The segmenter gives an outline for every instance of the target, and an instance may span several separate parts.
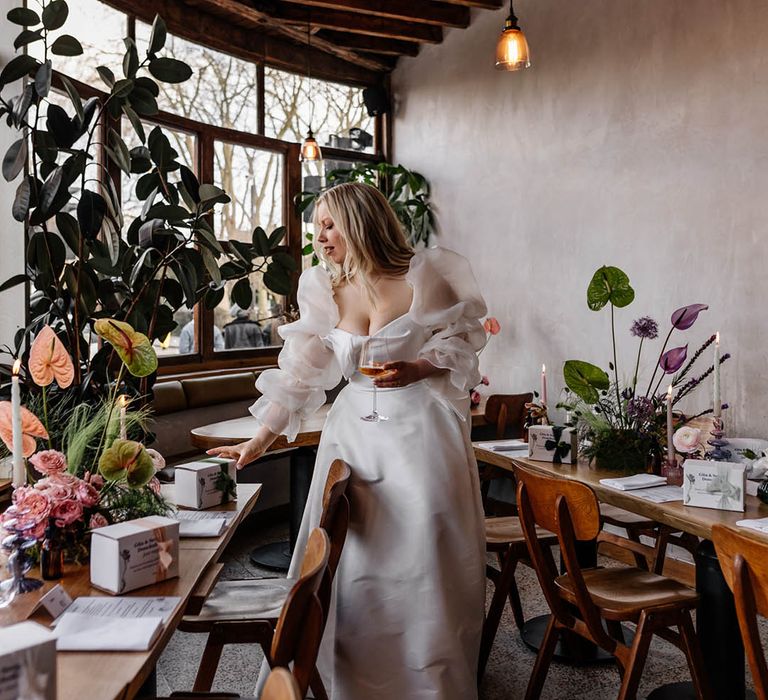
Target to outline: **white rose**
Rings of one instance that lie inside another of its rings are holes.
[[[691,453],[698,449],[701,445],[701,430],[695,428],[683,426],[676,431],[673,436],[673,444],[675,449],[682,453]]]
[[[147,447],[146,452],[150,457],[154,465],[155,471],[159,471],[166,467],[166,462],[163,456],[157,451]]]

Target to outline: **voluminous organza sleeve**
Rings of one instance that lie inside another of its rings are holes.
[[[425,380],[431,392],[440,400],[449,405],[462,419],[466,419],[469,399],[469,390],[480,382],[477,354],[487,341],[481,319],[488,312],[468,261],[459,254],[440,248],[430,248],[415,254],[407,278],[414,291],[411,315],[415,321],[433,333],[419,352],[419,358],[428,360],[434,366],[448,371],[435,374]]]
[[[313,267],[301,274],[298,289],[299,320],[279,327],[278,332],[285,342],[277,360],[279,369],[269,369],[261,373],[255,384],[262,395],[250,408],[250,412],[273,433],[286,435],[289,442],[294,441],[302,421],[313,414],[326,400],[325,391],[336,386],[341,379],[341,370],[332,351],[323,340],[338,323],[338,309],[334,301],[332,288],[327,272],[320,267]]]

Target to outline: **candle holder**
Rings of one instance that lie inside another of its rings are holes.
[[[35,538],[30,538],[24,528],[18,527],[16,520],[9,520],[4,523],[4,528],[11,533],[2,542],[2,548],[8,553],[7,568],[11,576],[0,583],[0,608],[10,604],[17,594],[22,594],[36,590],[44,584],[41,580],[29,578],[25,575],[33,568],[34,561],[32,550],[38,542]]]
[[[535,402],[525,403],[526,414],[525,427],[527,428],[534,425],[548,425],[550,424],[546,405],[540,404]]]
[[[706,442],[714,448],[706,453],[706,457],[711,460],[718,461],[728,461],[732,454],[730,450],[724,449],[729,443],[725,436],[723,420],[719,416],[712,419],[713,427],[709,434],[713,437]]]
[[[682,486],[684,473],[682,466],[673,458],[664,460],[659,474],[667,479],[667,484],[675,486]]]

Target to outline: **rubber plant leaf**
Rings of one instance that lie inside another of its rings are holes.
[[[143,445],[135,441],[120,439],[116,439],[109,448],[104,451],[99,460],[99,471],[107,481],[116,482],[125,482],[130,488],[139,488],[147,484],[155,474],[154,464],[151,457],[147,452]]]
[[[678,309],[674,311],[671,317],[671,322],[674,327],[679,330],[688,330],[695,322],[699,314],[703,311],[708,309],[708,305],[704,304],[692,304]]]
[[[113,346],[129,371],[133,376],[142,377],[152,374],[158,368],[158,361],[157,356],[147,336],[134,330],[130,324],[110,318],[96,320],[94,326],[95,332]]]
[[[21,410],[21,417],[23,438],[22,443],[23,457],[29,457],[34,454],[37,448],[36,438],[48,439],[48,432],[36,416],[22,405]],[[9,451],[13,451],[12,405],[10,401],[0,401],[0,437]]]
[[[607,373],[598,367],[587,362],[575,360],[569,360],[564,363],[563,375],[567,387],[588,404],[594,404],[598,402],[600,396],[599,392],[608,389],[611,384]]]
[[[50,326],[45,325],[37,335],[31,347],[28,365],[30,374],[36,385],[40,387],[48,386],[55,380],[60,388],[66,388],[70,386],[74,378],[74,366],[71,358],[64,345]]]
[[[630,284],[628,276],[619,268],[607,266],[601,266],[594,274],[587,291],[587,299],[588,307],[594,311],[598,311],[609,303],[618,308],[622,308],[630,304],[634,299],[635,293]]]

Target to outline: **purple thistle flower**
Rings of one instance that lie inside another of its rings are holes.
[[[645,316],[634,321],[631,327],[630,331],[632,335],[639,338],[652,340],[658,337],[658,325],[656,321],[649,316]]]
[[[644,422],[650,419],[655,412],[653,402],[648,397],[640,396],[632,399],[628,402],[626,410],[628,417],[636,419],[640,422]]]

